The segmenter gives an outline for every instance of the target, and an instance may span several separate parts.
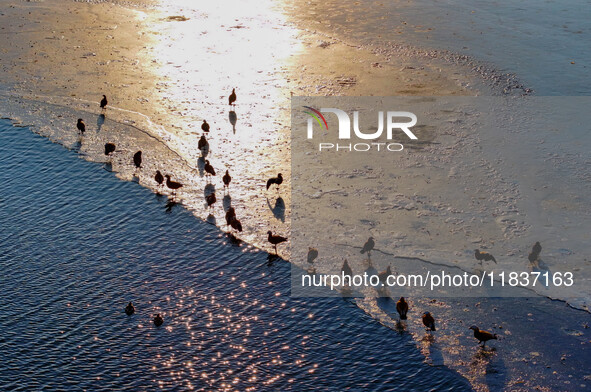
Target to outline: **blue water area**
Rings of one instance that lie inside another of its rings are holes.
[[[232,242],[216,228],[195,218],[191,213],[178,205],[166,210],[167,200],[132,182],[122,182],[100,165],[80,159],[76,153],[4,120],[0,124],[0,262],[1,278],[0,316],[0,390],[174,390],[275,391],[334,390],[459,391],[472,390],[466,380],[446,368],[427,365],[409,335],[384,328],[346,299],[290,299],[290,269],[288,263]],[[164,314],[164,326],[157,328],[151,323],[154,313]],[[128,301],[134,301],[137,313],[128,317],[123,310]]]

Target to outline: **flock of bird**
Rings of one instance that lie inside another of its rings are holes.
[[[170,190],[173,200],[177,196],[177,192],[183,187],[182,183],[172,180],[170,174],[164,174],[158,169],[154,175],[154,179],[157,184],[157,191],[159,191],[165,186]],[[242,225],[237,216],[234,208],[230,207],[226,213],[225,218],[228,227],[238,232],[242,232]],[[203,132],[198,142],[198,148],[205,157],[205,152],[209,150],[209,144],[205,135],[210,133],[210,125],[204,118],[201,128]],[[272,231],[268,231],[267,236],[267,240],[273,247],[277,255],[277,245],[288,240],[287,238],[279,235],[274,235]],[[204,170],[206,179],[210,184],[212,177],[216,176],[216,172],[210,161],[205,159],[204,162]],[[266,185],[267,191],[272,185],[276,185],[277,192],[283,181],[282,173],[278,173],[277,177],[268,178]],[[217,200],[215,192],[211,192],[205,198],[208,209],[212,210]],[[134,166],[138,169],[142,169],[142,151],[137,151],[133,156],[133,160]],[[116,145],[110,142],[105,144],[104,149],[104,155],[111,156],[116,150]],[[228,170],[226,170],[222,178],[225,190],[229,189],[232,178]],[[77,129],[82,136],[86,131],[86,126],[83,119],[79,118],[77,121]],[[228,105],[235,105],[237,98],[236,91],[232,88],[232,92],[228,97]],[[107,97],[104,95],[99,104],[104,116],[108,103]]]
[[[490,340],[498,340],[497,335],[481,329],[477,325],[472,325],[469,329],[473,330],[474,337],[478,340],[478,344],[482,344],[482,348],[486,346],[486,342]],[[399,320],[407,320],[407,314],[409,310],[409,306],[404,297],[400,297],[396,304],[396,309],[399,316]],[[429,334],[436,331],[435,323],[435,319],[430,312],[424,312],[422,316],[422,322]],[[475,258],[481,265],[483,261],[492,261],[498,263],[492,254],[475,249]],[[542,250],[540,243],[536,242],[533,246],[528,258],[531,263],[538,261]],[[375,246],[375,241],[373,237],[369,237],[359,253],[363,254],[367,253],[369,258]],[[307,262],[312,265],[319,255],[317,248],[309,247],[308,249]],[[345,258],[341,269],[341,273],[346,276],[352,277],[354,272]],[[385,284],[389,275],[393,275],[389,265],[385,271],[378,273],[379,280]],[[315,273],[315,269],[314,271],[308,273]]]

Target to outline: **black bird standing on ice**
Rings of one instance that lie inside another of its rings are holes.
[[[232,92],[228,99],[229,101],[229,105],[233,105],[237,98],[234,87],[232,91]]]
[[[77,121],[77,128],[80,133],[80,134],[84,134],[84,133],[86,129],[85,122],[84,124],[83,119],[79,118]]]
[[[282,174],[280,172],[277,177],[275,177],[268,179],[266,186],[267,191],[271,185],[276,184],[277,186],[277,190],[279,190],[279,186],[282,184],[283,180]]]
[[[142,158],[142,151],[139,151],[135,153],[133,157],[133,161],[136,168],[141,168]]]
[[[542,248],[539,242],[537,242],[533,245],[531,253],[528,256],[528,258],[531,263],[535,263],[539,258]]]
[[[406,320],[407,318],[407,314],[409,307],[407,302],[406,302],[404,297],[400,297],[399,301],[397,301],[396,305],[396,309],[399,315],[401,321],[402,320]]]
[[[204,118],[202,125],[201,124],[201,129],[205,132],[209,132],[210,130],[210,126]]]
[[[215,176],[216,174],[216,173],[213,167],[208,160],[205,161],[204,169],[206,173],[212,176]]]
[[[156,314],[153,320],[154,323],[156,327],[160,327],[163,323],[163,319],[161,315],[160,314]]]
[[[127,315],[131,315],[135,313],[135,308],[131,301],[129,302],[127,306],[125,308],[125,312]]]
[[[239,232],[242,232],[242,226],[240,220],[237,219],[235,214],[231,220],[230,225],[231,227]]]
[[[234,207],[230,207],[226,212],[225,217],[227,225],[230,226],[232,221],[236,216],[235,210]]]
[[[318,257],[318,250],[315,248],[309,247],[308,253],[307,256],[307,261],[309,264],[313,264],[314,260]]]
[[[230,183],[232,179],[232,178],[229,173],[229,170],[226,170],[226,172],[222,178],[224,185],[224,187],[228,187],[229,188]]]
[[[158,187],[162,186],[163,182],[164,182],[164,178],[162,174],[158,169],[154,177],[155,181],[158,183]]]
[[[115,144],[111,143],[106,143],[105,146],[105,152],[104,150],[105,155],[109,156],[110,155],[116,150],[116,148]]]
[[[371,252],[374,248],[375,244],[374,239],[373,237],[369,237],[369,238],[365,244],[360,252],[362,254],[366,253],[367,252],[369,257]]]
[[[204,135],[202,135],[198,142],[198,149],[201,150],[202,150],[208,146],[208,143]]]
[[[206,197],[206,201],[208,205],[208,208],[211,208],[212,206],[217,200],[215,193],[212,193],[207,196]]]
[[[433,317],[430,313],[431,312],[425,312],[422,317],[422,321],[424,325],[427,329],[427,331],[436,331],[435,325],[435,321]]]
[[[183,184],[176,182],[175,182],[170,179],[170,175],[166,175],[166,184],[168,188],[172,190],[172,194],[175,195],[175,191],[180,188],[183,187]]]
[[[268,242],[269,242],[273,245],[274,245],[275,251],[277,254],[277,245],[283,242],[286,242],[288,238],[277,235],[273,235],[272,231],[269,230],[267,234],[268,234]]]
[[[349,265],[347,260],[345,258],[345,260],[341,269],[341,272],[346,276],[352,277],[353,273],[351,268]]]
[[[378,277],[380,281],[383,285],[387,285],[387,281],[389,276],[392,275],[391,267],[389,266],[388,266],[385,271],[378,273]]]
[[[485,347],[487,341],[492,339],[497,340],[497,335],[483,330],[480,330],[479,327],[473,325],[468,329],[472,329],[474,332],[474,337],[479,340],[479,344],[484,342],[483,347]]]
[[[100,108],[103,110],[105,110],[108,103],[107,99],[105,95],[103,95],[103,97],[100,102]]]
[[[475,257],[481,264],[483,260],[486,261],[492,261],[495,263],[497,263],[496,259],[490,254],[486,252],[480,252],[479,249],[476,249],[475,252]]]

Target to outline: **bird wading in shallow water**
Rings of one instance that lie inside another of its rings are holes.
[[[433,317],[430,313],[431,312],[425,312],[422,317],[422,321],[428,332],[432,331],[436,331],[435,325],[435,321]]]
[[[485,252],[480,252],[479,248],[478,250],[477,248],[475,251],[475,257],[482,265],[482,261],[492,261],[495,263],[497,263],[496,259],[490,254]]]
[[[470,329],[474,331],[474,337],[479,340],[479,344],[483,342],[483,347],[485,347],[487,341],[492,340],[492,339],[497,340],[497,335],[483,330],[481,330],[476,326],[474,325],[469,328]]]
[[[232,92],[228,98],[229,104],[230,105],[235,105],[235,104],[237,97],[235,92],[235,88],[233,88]]]
[[[84,134],[85,130],[86,132],[86,127],[84,122],[83,119],[79,118],[77,121],[77,128],[80,134]]]
[[[281,173],[278,173],[278,175],[279,176],[268,179],[266,186],[267,191],[270,187],[270,186],[274,184],[277,185],[277,190],[279,190],[279,186],[281,185],[283,181],[283,177]]]
[[[407,314],[409,307],[407,302],[406,302],[404,297],[400,297],[396,304],[396,309],[399,315],[401,321],[402,320],[406,320],[407,318]]]
[[[105,95],[103,95],[103,97],[100,102],[100,107],[103,111],[105,110],[108,103],[107,99]]]
[[[276,254],[277,252],[277,245],[283,242],[286,242],[288,238],[277,235],[273,235],[272,231],[269,230],[267,234],[268,234],[268,242],[272,244],[274,247]]]

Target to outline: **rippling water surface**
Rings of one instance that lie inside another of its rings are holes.
[[[293,299],[289,297],[289,264],[240,244],[231,243],[217,228],[199,220],[179,205],[166,210],[167,200],[132,182],[119,181],[105,166],[79,159],[76,153],[5,121],[0,123],[0,170],[3,186],[0,195],[0,267],[2,271],[0,309],[0,350],[4,353],[0,368],[0,390],[152,390],[158,387],[167,390],[334,390],[459,391],[472,389],[465,380],[444,367],[428,366],[409,335],[382,327],[351,302],[341,299]],[[136,304],[136,314],[128,318],[123,311],[127,300]],[[151,318],[158,311],[166,320],[161,328],[154,327]]]

